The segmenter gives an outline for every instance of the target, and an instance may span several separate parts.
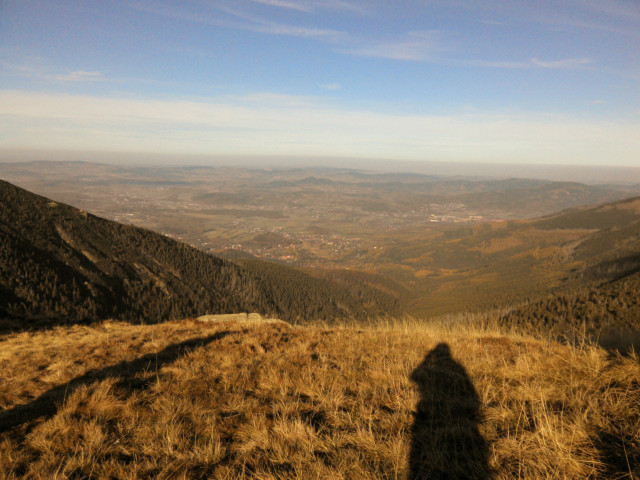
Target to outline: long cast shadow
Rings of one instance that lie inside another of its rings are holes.
[[[488,463],[488,445],[480,433],[478,427],[481,421],[479,397],[464,368],[453,359],[447,344],[441,343],[425,356],[424,360],[412,373],[410,378],[418,387],[420,395],[411,432],[412,438],[409,462],[409,479],[488,479],[493,476]]]
[[[140,373],[150,370],[154,372],[161,367],[174,361],[184,354],[227,336],[231,332],[223,331],[210,336],[187,340],[167,347],[160,352],[147,354],[131,361],[123,361],[115,365],[99,369],[93,369],[81,376],[75,378],[66,383],[53,388],[47,391],[27,404],[18,405],[4,411],[0,412],[0,433],[22,425],[27,426],[22,433],[25,434],[32,429],[35,421],[39,419],[45,420],[54,416],[66,397],[80,386],[109,378],[119,378],[117,386],[132,392],[145,388],[156,378],[154,373],[142,379],[134,378]]]
[[[0,336],[14,333],[31,332],[40,332],[52,329],[56,327],[63,326],[68,327],[76,325],[88,326],[100,323],[103,319],[97,319],[93,320],[89,319],[73,321],[54,316],[50,317],[45,316],[28,318],[24,317],[11,316],[4,314],[0,311]]]

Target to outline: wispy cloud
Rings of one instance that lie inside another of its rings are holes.
[[[33,77],[41,75],[40,70],[33,65],[24,63],[13,63],[0,60],[0,68],[11,73],[26,77]],[[37,60],[40,61],[40,59]]]
[[[262,107],[269,108],[275,107],[279,109],[286,108],[306,108],[316,106],[319,99],[318,97],[299,95],[291,95],[268,92],[258,92],[254,93],[241,95],[226,95],[218,99],[220,102],[238,105],[254,107],[258,105]]]
[[[270,22],[262,24],[249,25],[243,28],[256,32],[277,35],[281,35],[305,38],[323,39],[327,40],[336,41],[347,38],[348,34],[336,30],[315,28],[300,26],[296,26]]]
[[[568,0],[566,3],[554,5],[550,3],[546,9],[538,9],[530,12],[529,19],[544,25],[565,29],[584,29],[608,33],[617,36],[640,38],[640,33],[638,29],[638,20],[640,20],[640,5],[637,1],[627,2],[612,0]],[[570,10],[563,7],[571,6]]]
[[[462,66],[471,66],[488,68],[509,69],[572,69],[585,67],[594,63],[592,59],[588,58],[572,58],[557,60],[542,60],[535,58],[525,61],[497,61],[483,60],[453,61],[452,64],[458,64]]]
[[[93,82],[110,80],[101,72],[81,69],[63,73],[57,72],[52,72],[51,69],[43,66],[41,61],[31,64],[16,64],[0,61],[0,67],[22,77],[65,83]]]
[[[418,31],[410,32],[399,39],[381,42],[371,41],[360,42],[361,44],[357,46],[340,49],[339,52],[353,55],[407,61],[422,61],[435,60],[439,54],[449,49],[449,46],[443,41],[444,33],[435,29],[428,31]]]
[[[640,37],[637,24],[640,19],[640,3],[636,0],[566,0],[562,2],[541,2],[537,0],[523,0],[516,2],[506,2],[502,0],[484,0],[480,2],[473,2],[465,0],[430,0],[430,6],[436,8],[455,9],[469,17],[477,15],[481,23],[498,26],[509,25],[521,25],[534,23],[559,29],[574,28],[596,30],[624,36]]]
[[[480,60],[459,58],[450,41],[446,39],[444,32],[435,30],[420,32],[410,32],[401,39],[378,43],[370,43],[362,42],[358,47],[337,49],[339,52],[357,56],[372,57],[404,61],[424,62],[461,67],[474,67],[504,69],[569,69],[584,68],[595,63],[592,59],[587,57],[552,60],[533,58],[526,60]]]
[[[526,60],[482,60],[459,58],[461,48],[454,48],[454,41],[449,33],[439,30],[412,31],[399,38],[382,42],[369,39],[351,41],[357,45],[352,47],[338,48],[338,52],[351,55],[380,58],[393,60],[417,62],[425,62],[451,66],[492,68],[501,69],[570,69],[583,68],[594,63],[592,59],[587,57],[552,60],[533,58]]]
[[[558,60],[541,60],[535,58],[531,60],[531,66],[549,69],[567,69],[581,67],[594,63],[591,58],[573,58]]]
[[[291,15],[287,17],[288,22],[273,20],[279,16],[271,9],[254,8],[259,5],[308,13],[330,9],[338,9],[362,13],[364,8],[358,3],[342,0],[248,0],[232,2],[222,1],[192,4],[189,8],[168,3],[153,2],[148,0],[135,0],[129,5],[139,10],[175,19],[202,24],[274,35],[311,39],[332,45],[335,53],[364,57],[411,62],[426,62],[451,66],[508,69],[573,69],[584,68],[594,63],[590,56],[552,60],[537,57],[519,60],[467,59],[463,57],[468,39],[462,32],[436,30],[410,31],[404,34],[388,35],[383,39],[353,28],[353,22],[350,28],[345,30],[330,28],[314,23],[315,15],[300,23],[295,23],[292,18],[300,20],[301,16]],[[610,25],[600,22],[594,23],[578,18],[567,17],[560,9],[553,10],[549,7],[542,13],[533,8],[532,3],[526,3],[522,8],[505,7],[507,19],[515,15],[519,18],[565,28],[572,25],[577,28],[593,28],[612,31]],[[487,0],[487,6],[481,15],[491,12],[496,13],[496,18],[484,18],[481,22],[493,25],[504,25],[506,20],[497,14],[501,9],[502,2],[495,0]],[[464,2],[454,2],[457,7],[476,12],[480,7]],[[608,6],[601,8],[620,15],[626,11],[623,7]],[[596,9],[598,4],[588,0],[583,0],[587,3],[582,9]],[[623,4],[627,10],[634,8]]]
[[[613,17],[625,19],[640,19],[640,7],[637,1],[608,0],[604,1],[598,0],[573,0],[573,2],[576,6],[586,8],[598,13],[607,15]]]
[[[640,38],[640,31],[632,28],[624,28],[617,24],[613,25],[606,23],[580,20],[576,19],[563,19],[562,25],[579,29],[593,30],[603,32],[629,37]]]
[[[334,91],[339,90],[342,88],[341,84],[337,83],[328,83],[324,84],[320,84],[319,87],[326,90],[330,90]]]
[[[507,23],[503,21],[491,20],[480,20],[480,23],[487,24],[485,25],[500,26],[505,26],[508,24]]]
[[[206,10],[197,13],[183,8],[138,1],[129,4],[130,8],[174,19],[219,27],[236,29],[268,34],[317,39],[334,42],[346,39],[348,36],[345,32],[332,29],[318,28],[310,26],[293,25],[276,22],[238,9],[226,6],[212,5]],[[227,14],[221,17],[220,12]]]
[[[295,10],[305,12],[312,12],[312,7],[305,2],[299,2],[280,0],[250,0],[251,2],[270,6],[282,8]]]
[[[46,75],[43,77],[65,83],[76,82],[86,82],[105,81],[106,79],[102,73],[95,71],[77,70],[66,74],[58,75]]]
[[[250,2],[279,8],[295,10],[308,13],[320,10],[342,10],[357,13],[363,13],[364,9],[360,6],[352,2],[336,0],[249,0]]]

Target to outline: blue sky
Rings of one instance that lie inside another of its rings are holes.
[[[0,148],[224,155],[327,156],[409,160],[610,165],[640,166],[640,3],[636,0],[499,1],[425,0],[398,1],[322,0],[83,0],[0,0]]]

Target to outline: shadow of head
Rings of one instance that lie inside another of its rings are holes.
[[[619,355],[628,356],[635,352],[640,352],[640,331],[633,328],[612,328],[608,329],[604,329],[597,337],[597,344],[609,352],[613,356]]]
[[[486,442],[479,432],[478,427],[481,421],[479,397],[463,366],[454,360],[447,344],[441,343],[426,355],[421,364],[417,366],[410,376],[411,381],[415,383],[420,395],[414,416],[409,463],[410,479],[486,479],[491,477],[488,462],[488,450]]]

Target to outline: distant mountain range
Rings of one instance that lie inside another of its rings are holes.
[[[150,323],[211,313],[254,311],[292,321],[327,320],[371,317],[397,313],[399,308],[393,296],[366,285],[339,285],[288,267],[256,261],[238,265],[151,231],[102,219],[83,211],[29,192],[4,181],[0,181],[0,317],[5,328],[40,326],[111,318],[129,321]]]
[[[566,208],[615,200],[640,193],[640,184],[607,184],[605,180],[598,184],[587,184],[526,178],[494,178],[470,176],[447,176],[406,173],[377,172],[340,168],[294,168],[254,169],[227,167],[171,167],[129,166],[67,161],[36,161],[20,163],[0,163],[0,177],[37,192],[75,204],[75,199],[86,201],[101,188],[126,187],[184,187],[181,193],[197,201],[204,201],[211,204],[263,205],[278,197],[283,206],[301,199],[301,195],[313,197],[312,204],[319,204],[317,195],[329,192],[333,198],[357,204],[378,201],[378,209],[394,213],[417,208],[426,203],[463,203],[470,209],[481,213],[494,210],[504,211],[511,218],[534,217]],[[88,193],[89,198],[82,196],[79,186],[94,187]]]

